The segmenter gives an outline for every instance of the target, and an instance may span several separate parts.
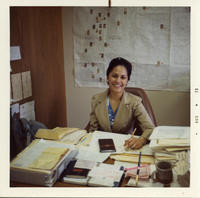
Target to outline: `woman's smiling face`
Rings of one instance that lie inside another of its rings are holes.
[[[110,92],[121,93],[123,93],[124,89],[126,86],[128,82],[128,75],[127,71],[125,67],[121,65],[117,65],[119,66],[114,67],[112,71],[109,74],[107,79],[108,81]]]

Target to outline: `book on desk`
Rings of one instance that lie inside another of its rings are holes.
[[[116,152],[116,149],[114,144],[113,139],[109,138],[110,139],[100,139],[98,140],[100,152],[104,153],[109,152]]]
[[[78,160],[71,160],[70,162],[65,169],[62,174],[61,177],[76,178],[87,178],[88,174],[90,170],[90,169],[83,168],[77,167],[75,167],[75,165],[77,161]]]

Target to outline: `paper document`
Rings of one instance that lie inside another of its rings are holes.
[[[157,126],[159,127],[155,127],[149,139],[151,140],[155,139],[172,138],[190,138],[190,127],[178,126]]]
[[[126,153],[122,154],[111,154],[110,157],[112,159],[120,161],[127,162],[137,163],[138,161],[138,154],[133,154]],[[154,161],[154,157],[149,155],[142,155],[141,158],[141,163],[148,164],[152,164],[156,163]]]
[[[63,182],[74,184],[85,185],[87,185],[88,179],[89,178],[75,178],[63,177]]]
[[[81,138],[80,143],[79,141],[77,147],[84,146],[90,146],[90,143],[92,139],[93,133],[91,132],[92,133],[88,133],[82,138]]]
[[[10,61],[19,60],[21,59],[20,46],[11,46],[10,49]]]
[[[172,146],[176,145],[181,146],[186,146],[190,145],[190,140],[188,139],[184,139],[172,138],[174,139],[170,138],[172,139],[159,139],[158,141],[158,145],[163,146],[167,146],[165,145]]]
[[[131,136],[132,135],[122,134],[114,133],[99,131],[95,131],[92,138],[90,148],[94,151],[99,152],[99,148],[98,139],[105,139],[109,138],[113,139],[116,150],[116,153],[128,153],[139,154],[139,153],[141,150],[142,154],[149,155],[153,155],[151,148],[150,149],[148,145],[143,146],[141,149],[133,150],[132,149],[126,150],[124,146],[125,140],[129,139]]]
[[[108,164],[101,163],[96,166],[89,172],[88,176],[91,177],[88,182],[89,185],[92,186],[110,186],[110,187],[114,186],[118,186],[122,177],[123,173],[124,173],[123,169],[124,168],[117,165],[109,164]]]
[[[29,101],[31,102],[27,102],[25,103],[20,105],[20,118],[24,118],[28,120],[28,121],[31,120],[35,120],[35,101]]]
[[[13,117],[14,113],[19,113],[19,103],[18,103],[11,105],[11,114]]]
[[[190,140],[188,139],[171,139],[171,141],[168,139],[160,139],[158,140],[154,139],[150,141],[149,147],[155,152],[155,151],[159,151],[159,150],[163,152],[169,151],[167,152],[177,151],[186,150],[190,149]]]
[[[19,101],[23,99],[22,88],[22,86],[21,73],[17,73],[15,74],[11,74],[11,78],[12,92],[12,98],[14,102]]]
[[[74,167],[77,168],[91,169],[98,163],[96,161],[86,160],[84,160],[78,159],[76,162]]]
[[[79,151],[77,157],[76,155],[76,159],[89,160],[95,161],[98,162],[103,162],[109,157],[110,153],[101,153],[96,151],[92,151],[90,147],[81,146],[80,148],[79,146]]]
[[[30,71],[25,71],[27,72],[22,72],[21,74],[22,80],[23,94],[24,98],[31,97],[32,95],[32,87],[31,76]]]
[[[70,144],[78,144],[81,140],[87,133],[87,131],[85,130],[77,130],[73,131],[74,132],[68,134],[63,137],[60,141]]]
[[[152,134],[150,137],[151,140],[149,145],[152,150],[154,151],[155,161],[162,161],[164,160],[169,162],[175,165],[180,159],[184,158],[186,151],[190,150],[190,127],[176,126],[159,126],[154,129]]]

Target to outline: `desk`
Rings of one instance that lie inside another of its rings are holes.
[[[88,187],[90,186],[86,186],[77,184],[72,184],[64,182],[58,181],[51,187],[82,187],[86,188],[84,187]],[[30,184],[17,182],[11,181],[10,181],[10,187],[46,187],[44,186]],[[176,174],[173,173],[174,177],[172,184],[171,182],[171,187],[182,187],[178,184],[177,180],[177,178]],[[124,178],[120,187],[125,187],[129,180],[129,178]],[[152,186],[151,183],[149,187],[162,187],[164,186],[160,183],[154,183]],[[104,162],[106,163],[111,164],[115,163],[113,162],[115,161],[109,158]]]
[[[51,187],[88,187],[90,186],[86,186],[77,184],[72,184],[64,182],[58,181]],[[30,184],[17,182],[11,181],[10,182],[10,187],[44,187],[46,186],[36,185]],[[180,186],[177,181],[177,176],[173,173],[174,174],[174,178],[172,184],[171,182],[171,187],[180,187]],[[120,187],[125,187],[129,180],[129,178],[124,178]],[[164,186],[160,183],[154,183],[152,186],[151,183],[149,187],[162,187]],[[114,164],[114,160],[109,158],[103,163],[112,164]]]
[[[72,184],[58,181],[52,186],[55,187],[87,187],[89,186],[85,186],[77,184]],[[24,183],[14,182],[11,181],[10,183],[10,187],[45,187],[43,186],[36,185]],[[125,183],[126,184],[128,180],[129,179],[125,178],[120,187],[125,187]]]
[[[114,139],[118,141],[114,142],[117,143],[116,148],[120,149],[122,146],[124,150],[123,144],[124,142],[124,140],[123,141],[122,136],[124,136],[124,139],[126,138],[127,140],[127,136],[121,135],[120,134],[120,138],[119,138],[119,134],[115,134],[104,132],[100,132],[104,134],[99,134],[99,136],[96,136],[96,140],[94,137],[93,143],[96,143],[90,145],[91,148],[89,150],[98,152],[97,141],[99,137],[110,138],[117,138],[119,139]],[[64,182],[57,181],[53,186],[54,187],[87,187],[85,186],[76,184],[72,184]],[[43,187],[43,186],[28,184],[27,184],[16,182],[11,181],[10,184],[11,187]],[[174,179],[171,185],[171,187],[180,187],[180,186],[177,181],[176,176],[174,173]],[[147,184],[148,187],[162,187],[162,184],[158,182],[159,183],[155,183],[149,182],[150,185]],[[128,181],[130,179],[126,178],[122,181],[121,187],[124,187]],[[109,158],[108,159],[104,161],[104,163],[113,164],[114,162],[115,161]],[[95,153],[95,155],[95,160],[97,157]],[[90,159],[89,157],[89,159],[87,158],[89,161]],[[91,145],[93,146],[92,148]],[[103,161],[105,158],[102,160]],[[88,149],[87,151],[89,151]],[[106,135],[108,136],[105,136]],[[85,155],[84,156],[85,158]]]

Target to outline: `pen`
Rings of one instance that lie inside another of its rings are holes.
[[[131,137],[134,137],[135,131],[136,133],[137,128],[135,128],[131,135]]]
[[[139,154],[138,164],[136,178],[136,187],[138,184],[139,174],[140,170],[141,156],[141,151]]]
[[[83,136],[82,136],[75,145],[76,145],[82,142],[86,139],[87,135],[87,134]]]
[[[86,140],[87,136],[86,136],[79,142],[81,143]]]
[[[135,133],[137,128],[135,128],[132,133],[131,136],[131,138],[132,136],[133,138]],[[125,145],[125,149],[128,149],[128,145]]]

